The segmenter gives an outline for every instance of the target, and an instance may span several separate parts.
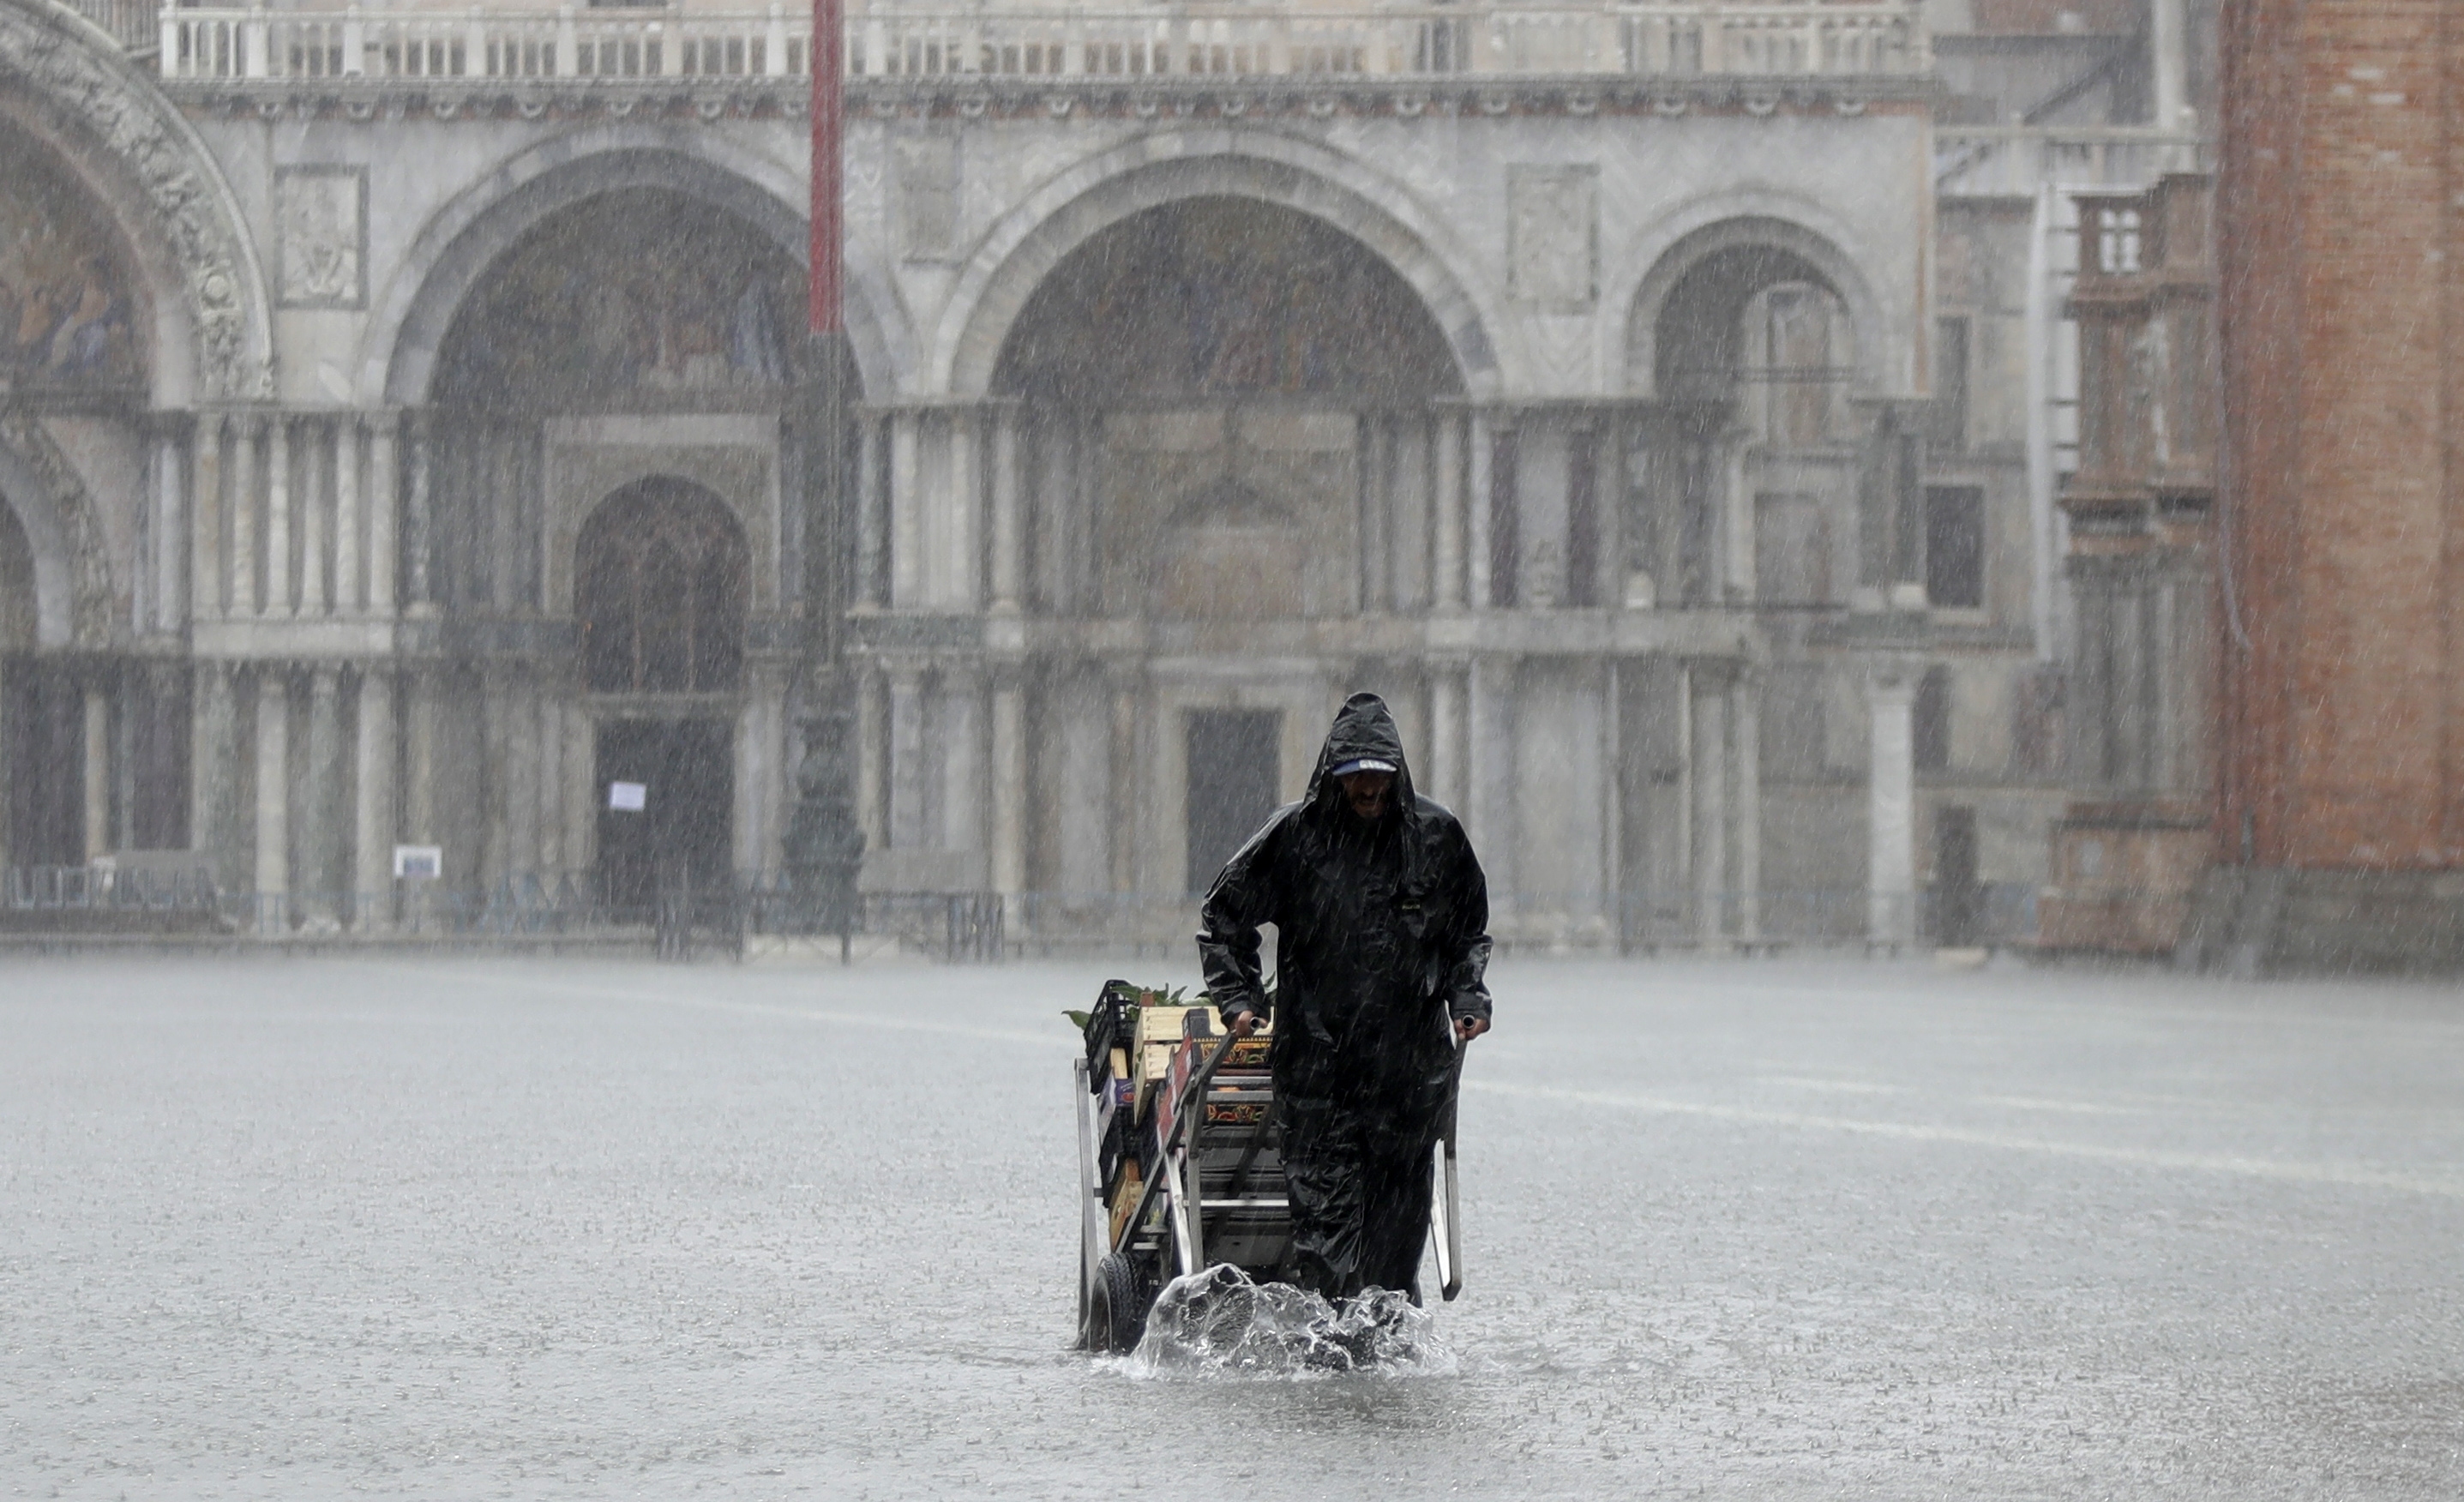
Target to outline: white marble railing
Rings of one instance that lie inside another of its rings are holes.
[[[1846,77],[1921,73],[1931,68],[1920,0],[1755,3],[1402,6],[1356,11],[1166,5],[1135,10],[967,11],[854,10],[847,21],[847,73],[854,77],[981,77],[1103,80],[1143,77],[1682,76]],[[634,78],[804,75],[811,27],[805,8],[774,7],[759,12],[624,10],[419,11],[167,8],[161,12],[161,67],[166,78]]]
[[[60,0],[70,9],[78,12],[106,32],[124,48],[139,51],[153,48],[160,33],[157,0]]]
[[[2046,182],[2066,189],[2145,187],[2165,172],[2197,170],[2211,165],[2211,144],[2196,134],[2164,131],[2143,126],[1941,126],[1935,129],[1936,188],[1940,193],[1963,196],[2033,196]]]

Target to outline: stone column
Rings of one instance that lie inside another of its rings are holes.
[[[891,605],[898,608],[914,608],[923,603],[923,521],[919,483],[920,412],[903,409],[891,414],[890,496]]]
[[[1473,658],[1468,671],[1465,820],[1489,881],[1493,909],[1511,913],[1520,875],[1514,814],[1514,747],[1512,730],[1515,663],[1510,657],[1484,656]]]
[[[211,855],[216,884],[229,888],[237,885],[236,831],[231,827],[231,810],[236,788],[236,713],[231,671],[225,663],[201,660],[194,667],[190,763],[190,850]]]
[[[259,902],[259,929],[271,933],[287,932],[289,925],[288,898],[291,885],[288,801],[290,792],[288,684],[281,669],[266,664],[256,672],[256,739],[254,857],[253,889]]]
[[[183,541],[187,534],[183,453],[179,433],[166,424],[156,433],[155,450],[156,512],[152,532],[156,546],[153,562],[154,601],[150,625],[156,632],[177,632],[187,616],[186,603],[181,596],[187,572],[183,567]]]
[[[861,670],[857,714],[857,814],[868,850],[881,850],[888,844],[887,768],[884,756],[889,710],[886,680],[880,672],[868,668]]]
[[[1913,702],[1918,674],[1913,666],[1890,663],[1871,668],[1865,684],[1871,721],[1869,783],[1869,944],[1896,948],[1915,942]]]
[[[984,689],[982,670],[971,664],[945,669],[940,679],[940,713],[934,732],[940,744],[942,777],[938,790],[940,833],[939,848],[947,850],[983,853],[987,849],[985,823]]]
[[[303,807],[306,828],[299,831],[297,883],[303,894],[302,915],[305,921],[322,930],[337,927],[341,915],[336,899],[341,881],[339,854],[341,838],[338,779],[341,756],[338,669],[321,664],[311,672]]]
[[[1727,947],[1727,909],[1732,875],[1729,862],[1732,753],[1728,732],[1729,684],[1725,670],[1696,664],[1686,675],[1691,695],[1692,826],[1696,940],[1706,951]]]
[[[1428,668],[1430,724],[1427,750],[1428,781],[1423,790],[1453,808],[1467,808],[1463,794],[1463,663],[1433,661]]]
[[[959,611],[980,608],[982,597],[979,519],[981,493],[978,464],[978,413],[962,409],[948,413],[946,427],[949,488],[942,512],[946,529],[937,570],[943,577],[932,591],[933,603]]]
[[[1434,475],[1432,488],[1434,514],[1431,601],[1436,609],[1458,609],[1463,605],[1464,510],[1463,459],[1464,417],[1460,413],[1444,412],[1436,420]]]
[[[1741,942],[1760,939],[1760,844],[1762,809],[1759,781],[1759,746],[1764,681],[1761,673],[1749,667],[1739,673],[1731,693],[1730,718],[1734,785],[1734,846],[1735,936]]]
[[[991,551],[991,611],[1009,615],[1019,610],[1024,568],[1018,409],[1006,404],[995,410],[990,460],[992,498]]]
[[[921,668],[903,663],[890,669],[890,782],[888,846],[897,850],[915,850],[924,845],[924,703]]]
[[[111,852],[111,800],[110,690],[107,682],[89,679],[81,684],[83,844],[84,857],[89,863]]]
[[[391,849],[394,842],[395,742],[392,679],[382,667],[374,666],[363,672],[358,681],[354,827],[353,925],[362,932],[375,932],[389,925],[391,915]]]
[[[1025,704],[1023,687],[1013,669],[998,682],[993,692],[991,720],[993,807],[990,873],[991,886],[1007,899],[1015,899],[1026,887],[1025,828],[1028,792],[1024,725]]]
[[[489,718],[488,738],[495,795],[490,802],[492,818],[488,837],[491,881],[533,872],[536,867],[539,797],[538,721],[530,675],[524,668],[511,666],[491,675],[486,698]]]
[[[1463,506],[1465,520],[1465,586],[1470,609],[1481,610],[1491,608],[1494,603],[1490,533],[1494,452],[1494,428],[1488,414],[1475,410],[1468,415],[1468,475]]]
[[[567,781],[563,762],[570,752],[565,735],[564,711],[556,684],[542,677],[539,684],[533,707],[538,720],[538,753],[536,854],[537,869],[553,889],[552,874],[571,869],[565,849],[565,822],[562,803]]]
[[[859,607],[882,607],[890,603],[886,596],[888,537],[886,497],[882,494],[881,475],[883,422],[869,414],[858,424],[858,446],[853,489],[856,499],[856,579],[851,600]]]
[[[291,506],[290,419],[278,411],[268,420],[266,468],[265,577],[260,614],[281,617],[293,613],[295,599],[291,563]]]
[[[297,483],[301,539],[297,614],[306,617],[322,617],[329,612],[325,563],[328,533],[338,533],[347,520],[333,510],[334,497],[324,485],[322,458],[324,419],[309,418],[300,423],[302,449]],[[335,592],[339,596],[341,587],[338,578]]]
[[[335,418],[335,483],[333,495],[333,605],[338,613],[355,616],[364,614],[367,596],[363,571],[363,542],[366,521],[360,473],[362,450],[359,414],[345,411]]]
[[[1110,786],[1112,796],[1108,835],[1111,886],[1114,894],[1133,894],[1139,890],[1137,853],[1142,835],[1146,785],[1139,755],[1140,675],[1135,666],[1117,665],[1109,681],[1111,727],[1110,741]]]
[[[259,502],[254,475],[256,443],[263,422],[255,412],[237,417],[230,432],[231,475],[229,503],[231,510],[229,599],[229,613],[243,618],[258,614],[262,594],[259,586],[257,535]]]
[[[594,870],[596,858],[597,808],[597,773],[595,758],[595,723],[581,703],[568,701],[563,706],[565,749],[563,758],[564,857],[568,869],[579,872]]]
[[[392,615],[396,595],[396,512],[398,504],[398,453],[396,435],[398,413],[384,410],[372,418],[368,484],[364,506],[367,525],[366,591],[364,597],[369,611],[382,616]]]
[[[1724,504],[1723,511],[1722,574],[1725,599],[1733,603],[1749,603],[1753,599],[1755,586],[1755,527],[1754,499],[1746,473],[1749,434],[1733,431],[1724,435],[1717,451]]]
[[[226,560],[222,544],[223,503],[222,489],[222,438],[225,421],[221,413],[201,413],[197,422],[190,507],[191,541],[188,611],[191,621],[218,617],[222,612]]]
[[[407,414],[406,445],[408,453],[409,475],[402,546],[406,555],[407,604],[415,613],[427,613],[433,602],[431,578],[433,482],[432,425],[424,411]]]

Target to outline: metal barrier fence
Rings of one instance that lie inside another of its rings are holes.
[[[205,868],[119,871],[102,866],[11,868],[0,873],[0,917],[18,930],[103,925],[124,929],[213,927],[238,938],[363,934],[406,939],[651,939],[663,955],[742,954],[749,939],[825,939],[838,934],[784,872],[737,872],[721,882],[669,881],[649,894],[617,895],[596,871],[520,872],[476,886],[406,881],[378,892],[265,894],[217,889]],[[1928,889],[1880,903],[1862,888],[1765,890],[1760,892],[1493,893],[1490,932],[1502,948],[1623,953],[1859,944],[1878,938],[1923,946],[2009,946],[2035,942],[2038,889],[2027,883],[1983,883],[1962,895]],[[945,961],[994,962],[1008,956],[1094,949],[1187,956],[1198,922],[1199,895],[1043,893],[866,893],[853,935]]]

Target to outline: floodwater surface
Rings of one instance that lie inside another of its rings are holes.
[[[2464,1482],[2464,995],[2398,983],[2277,984],[1859,963],[1500,963],[1497,1032],[1471,1049],[1463,1112],[1466,1292],[1430,1320],[1446,1358],[1372,1374],[1250,1376],[1076,1355],[1069,1025],[1105,975],[1185,985],[1191,962],[855,969],[443,961],[0,962],[0,1495],[79,1498],[571,1497],[1115,1498],[1133,1491],[1252,1497],[2454,1498]]]

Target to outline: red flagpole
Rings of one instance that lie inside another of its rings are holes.
[[[809,319],[811,331],[822,336],[843,331],[843,176],[844,0],[814,0],[812,34],[807,50],[811,78],[810,263]]]

